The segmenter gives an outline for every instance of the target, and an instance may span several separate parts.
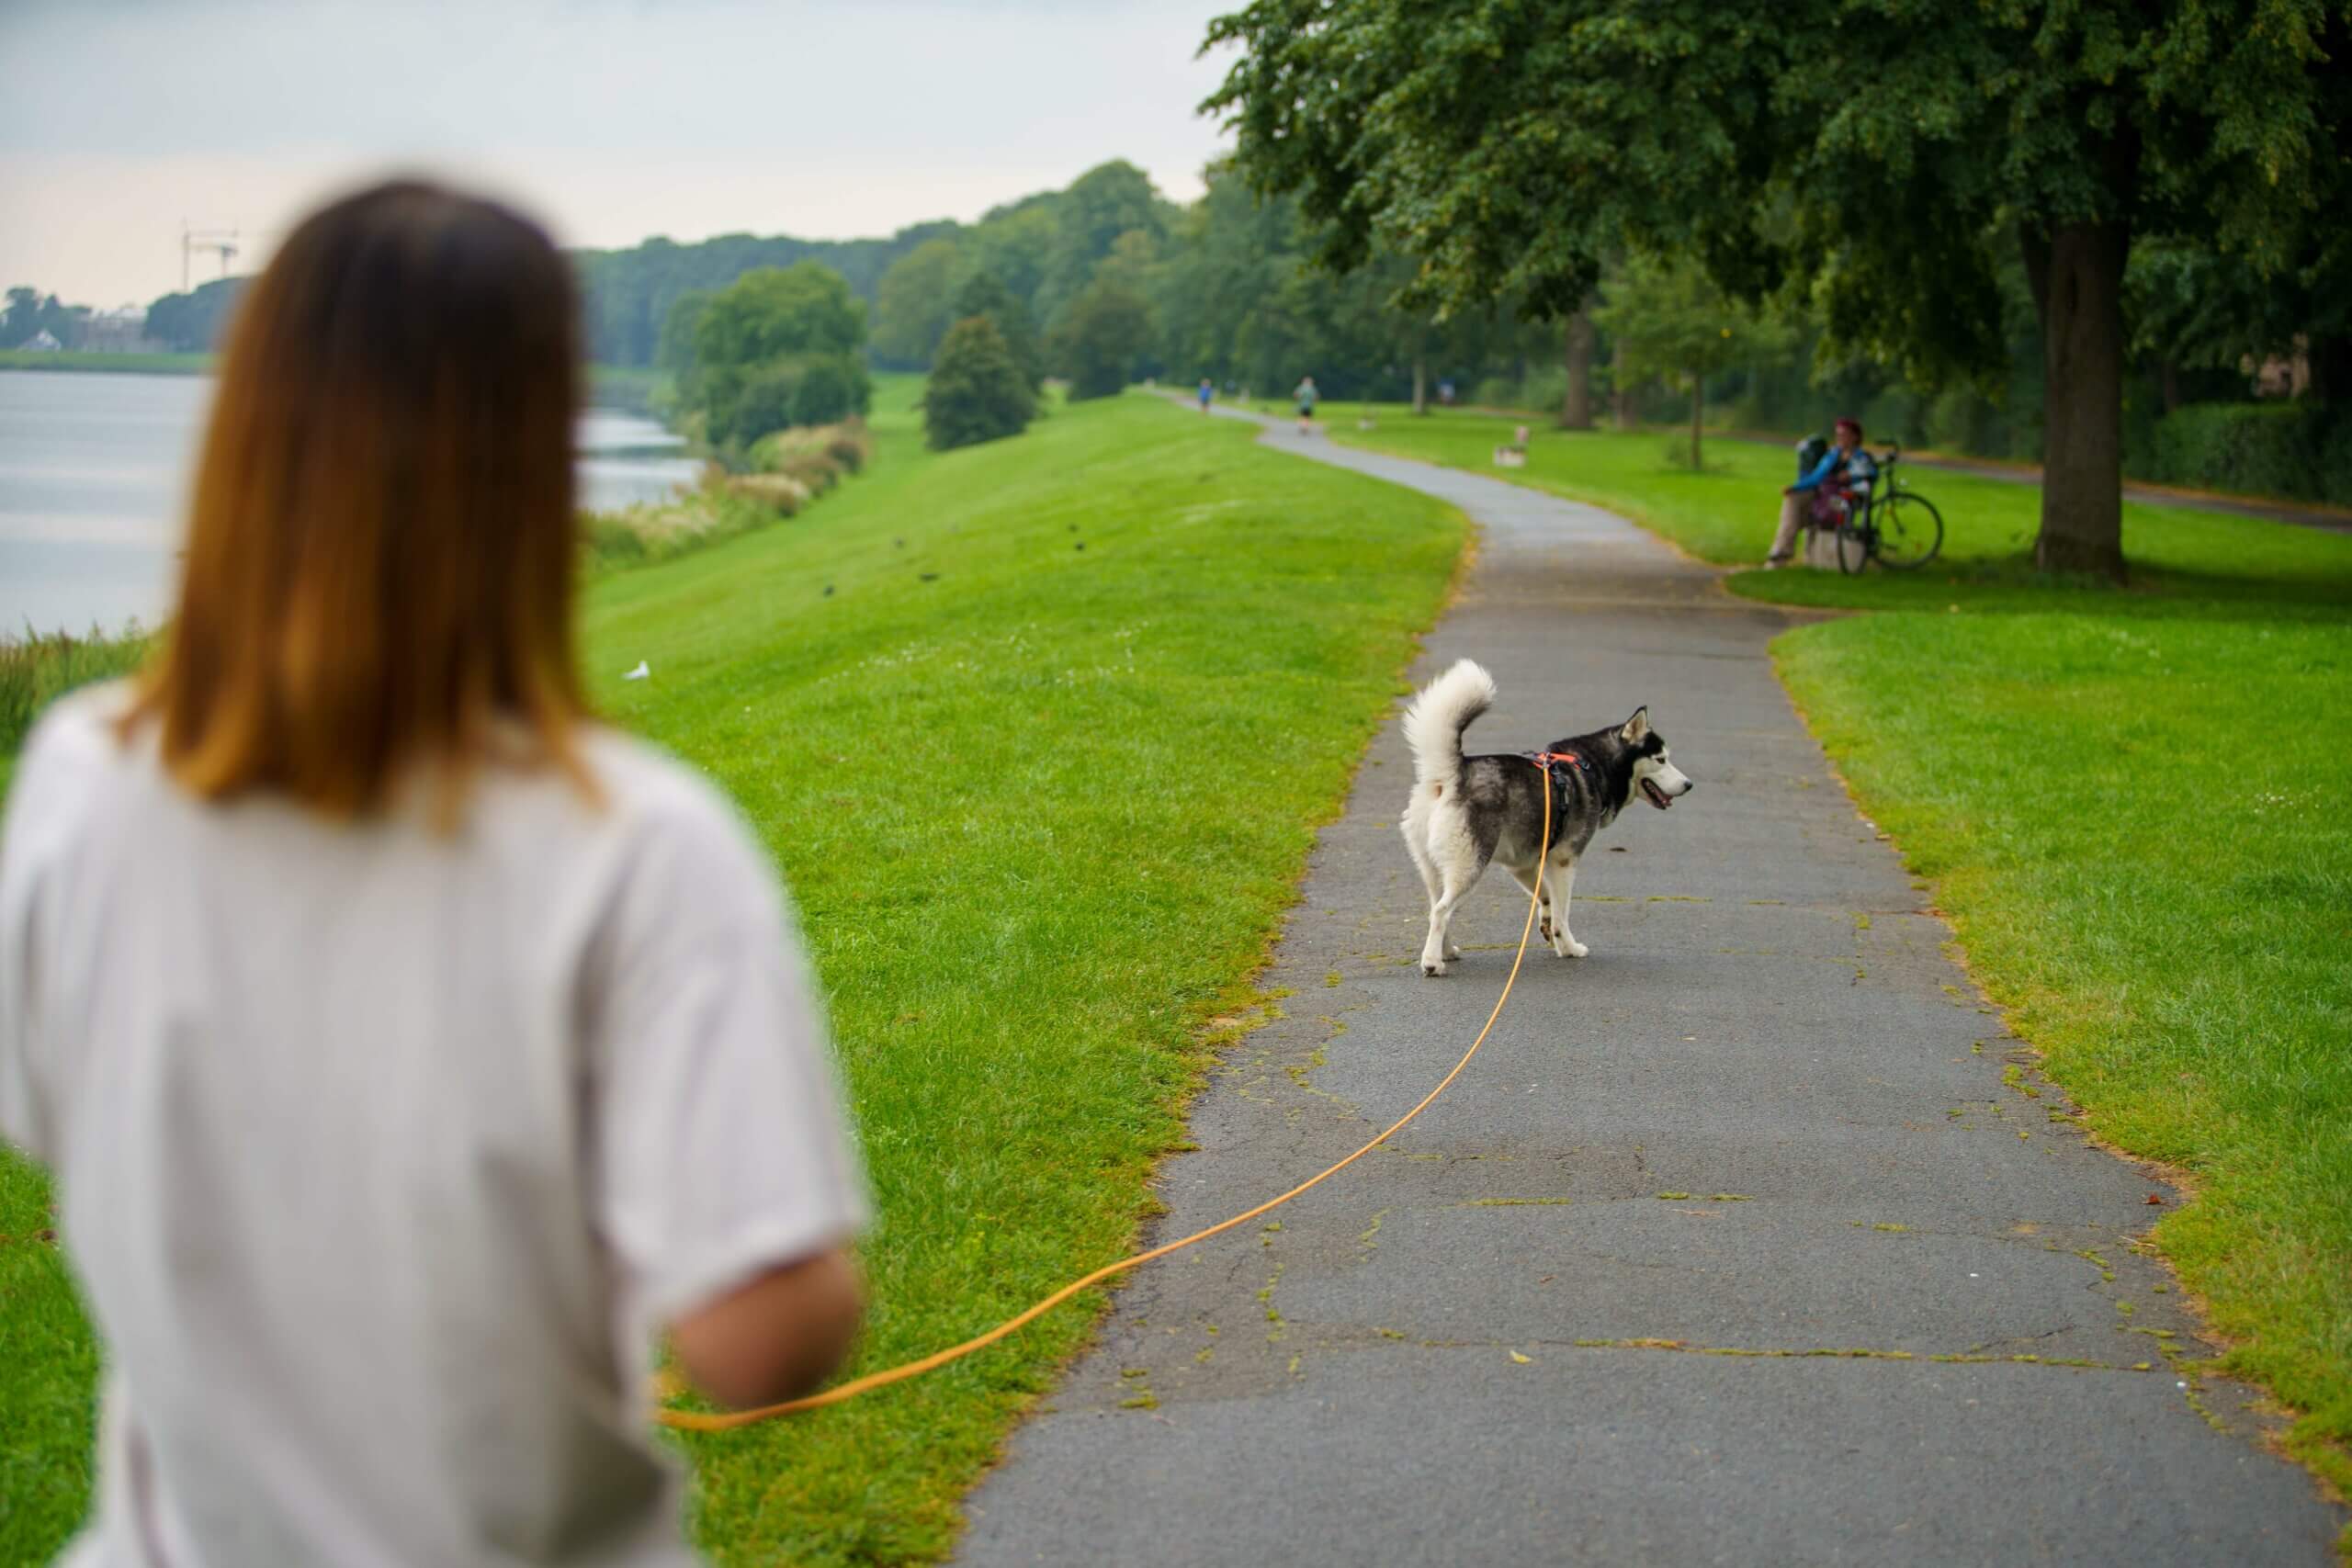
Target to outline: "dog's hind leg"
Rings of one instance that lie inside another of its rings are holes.
[[[1424,840],[1432,823],[1427,815],[1417,815],[1409,806],[1401,828],[1410,856],[1423,882],[1430,904],[1433,909],[1442,895],[1442,879]],[[1443,956],[1449,960],[1460,957],[1459,948],[1448,942]]]
[[[1464,832],[1445,837],[1430,846],[1432,862],[1441,886],[1430,909],[1429,929],[1420,962],[1426,976],[1443,976],[1448,957],[1459,957],[1459,949],[1451,944],[1449,938],[1450,919],[1456,907],[1476,884],[1484,869],[1484,861]]]

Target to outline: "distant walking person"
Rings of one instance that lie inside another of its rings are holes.
[[[405,182],[338,200],[297,227],[238,308],[203,445],[177,602],[158,661],[138,683],[69,696],[41,720],[16,772],[0,859],[0,1131],[54,1171],[61,1227],[107,1352],[96,1510],[71,1564],[689,1565],[677,1469],[646,1433],[655,1344],[665,1332],[685,1375],[723,1403],[766,1403],[808,1388],[842,1357],[862,1311],[847,1243],[864,1221],[862,1180],[838,1117],[824,1023],[769,862],[724,798],[689,770],[589,716],[575,660],[573,431],[582,392],[572,268],[537,228],[493,204]]]
[[[1304,378],[1294,393],[1299,423],[1300,434],[1312,434],[1314,413],[1319,394],[1311,375]]]
[[[1203,378],[1198,386],[1197,397],[1201,412],[1205,415],[1210,412],[1214,393],[1213,383],[1208,378]]]

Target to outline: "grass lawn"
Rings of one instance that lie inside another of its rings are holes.
[[[616,719],[710,770],[740,802],[787,875],[826,989],[882,1217],[866,1250],[874,1307],[852,1372],[879,1368],[967,1337],[1126,1247],[1152,1204],[1145,1182],[1155,1157],[1182,1137],[1180,1111],[1206,1055],[1205,1021],[1239,999],[1294,892],[1316,824],[1330,816],[1453,571],[1464,533],[1458,516],[1420,495],[1254,449],[1250,431],[1136,398],[1057,410],[1022,438],[946,456],[922,452],[909,383],[878,388],[876,466],[799,518],[594,585],[585,643],[598,698]],[[1087,1334],[1091,1313],[1074,1307],[957,1366],[810,1417],[683,1441],[698,1472],[695,1537],[720,1562],[862,1563],[936,1557],[953,1542],[960,1493],[990,1461],[1002,1432]],[[0,1562],[43,1560],[84,1508],[93,1353],[53,1247],[11,1238],[0,1255]],[[0,1159],[0,1235],[28,1238],[49,1223],[37,1175]],[[618,680],[642,659],[650,680]]]
[[[210,375],[214,367],[214,355],[205,352],[119,353],[64,350],[47,353],[13,349],[0,351],[0,370],[70,372]]]
[[[1942,558],[1918,573],[1743,572],[1727,580],[1732,592],[1791,603],[1879,610],[1790,631],[1774,644],[1783,677],[1866,812],[1898,841],[1958,931],[1974,975],[2110,1144],[2184,1168],[2198,1197],[2157,1224],[2154,1236],[2233,1346],[2222,1361],[2303,1413],[2290,1439],[2296,1455],[2352,1493],[2352,837],[2340,805],[2352,795],[2352,537],[2220,513],[2126,504],[2130,588],[2047,578],[2029,565],[2040,497],[2036,488],[1924,469],[1909,479],[1942,507],[1948,537]],[[1668,434],[1560,434],[1533,421],[1528,468],[1496,471],[1490,456],[1515,419],[1349,406],[1329,411],[1330,438],[1487,472],[1622,512],[1705,560],[1746,566],[1764,555],[1792,457],[1783,449],[1713,439],[1703,475],[1668,461]]]
[[[1865,808],[1935,886],[1979,980],[2109,1143],[2189,1171],[2196,1199],[2158,1224],[2154,1236],[2233,1348],[2222,1361],[2305,1413],[2290,1438],[2296,1454],[2352,1491],[2352,842],[2340,808],[2352,786],[2352,624],[2045,614],[1959,616],[1904,613],[1848,618],[1790,632],[1774,645],[1785,681]]]
[[[2125,502],[2124,547],[2134,567],[2134,582],[2125,591],[2092,581],[2058,581],[2030,570],[2030,555],[2039,518],[2039,488],[1947,470],[1899,468],[1905,485],[1935,502],[1946,521],[1946,542],[1936,562],[1913,573],[1871,570],[1853,579],[1821,571],[1747,572],[1728,581],[1736,594],[1781,603],[1866,608],[2088,610],[2098,614],[2171,614],[2170,603],[2183,599],[2258,601],[2262,615],[2341,615],[2352,602],[2352,536],[2326,535],[2227,513]],[[1760,564],[1777,523],[1780,488],[1794,479],[1793,453],[1786,447],[1713,436],[1703,445],[1708,469],[1697,473],[1672,466],[1666,453],[1688,451],[1687,432],[1564,433],[1537,421],[1445,410],[1418,420],[1403,406],[1340,404],[1322,411],[1325,434],[1332,440],[1476,471],[1618,511],[1705,561],[1740,568]],[[1532,430],[1528,465],[1517,471],[1494,468],[1490,454],[1521,422]],[[1373,418],[1373,431],[1357,430],[1359,417]]]

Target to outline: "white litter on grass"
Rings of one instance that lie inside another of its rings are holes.
[[[626,682],[650,679],[650,665],[645,660],[640,660],[639,664],[622,677]]]

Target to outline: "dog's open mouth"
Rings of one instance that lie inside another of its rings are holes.
[[[1671,799],[1651,778],[1644,777],[1638,781],[1641,789],[1653,806],[1662,810],[1670,808]]]

